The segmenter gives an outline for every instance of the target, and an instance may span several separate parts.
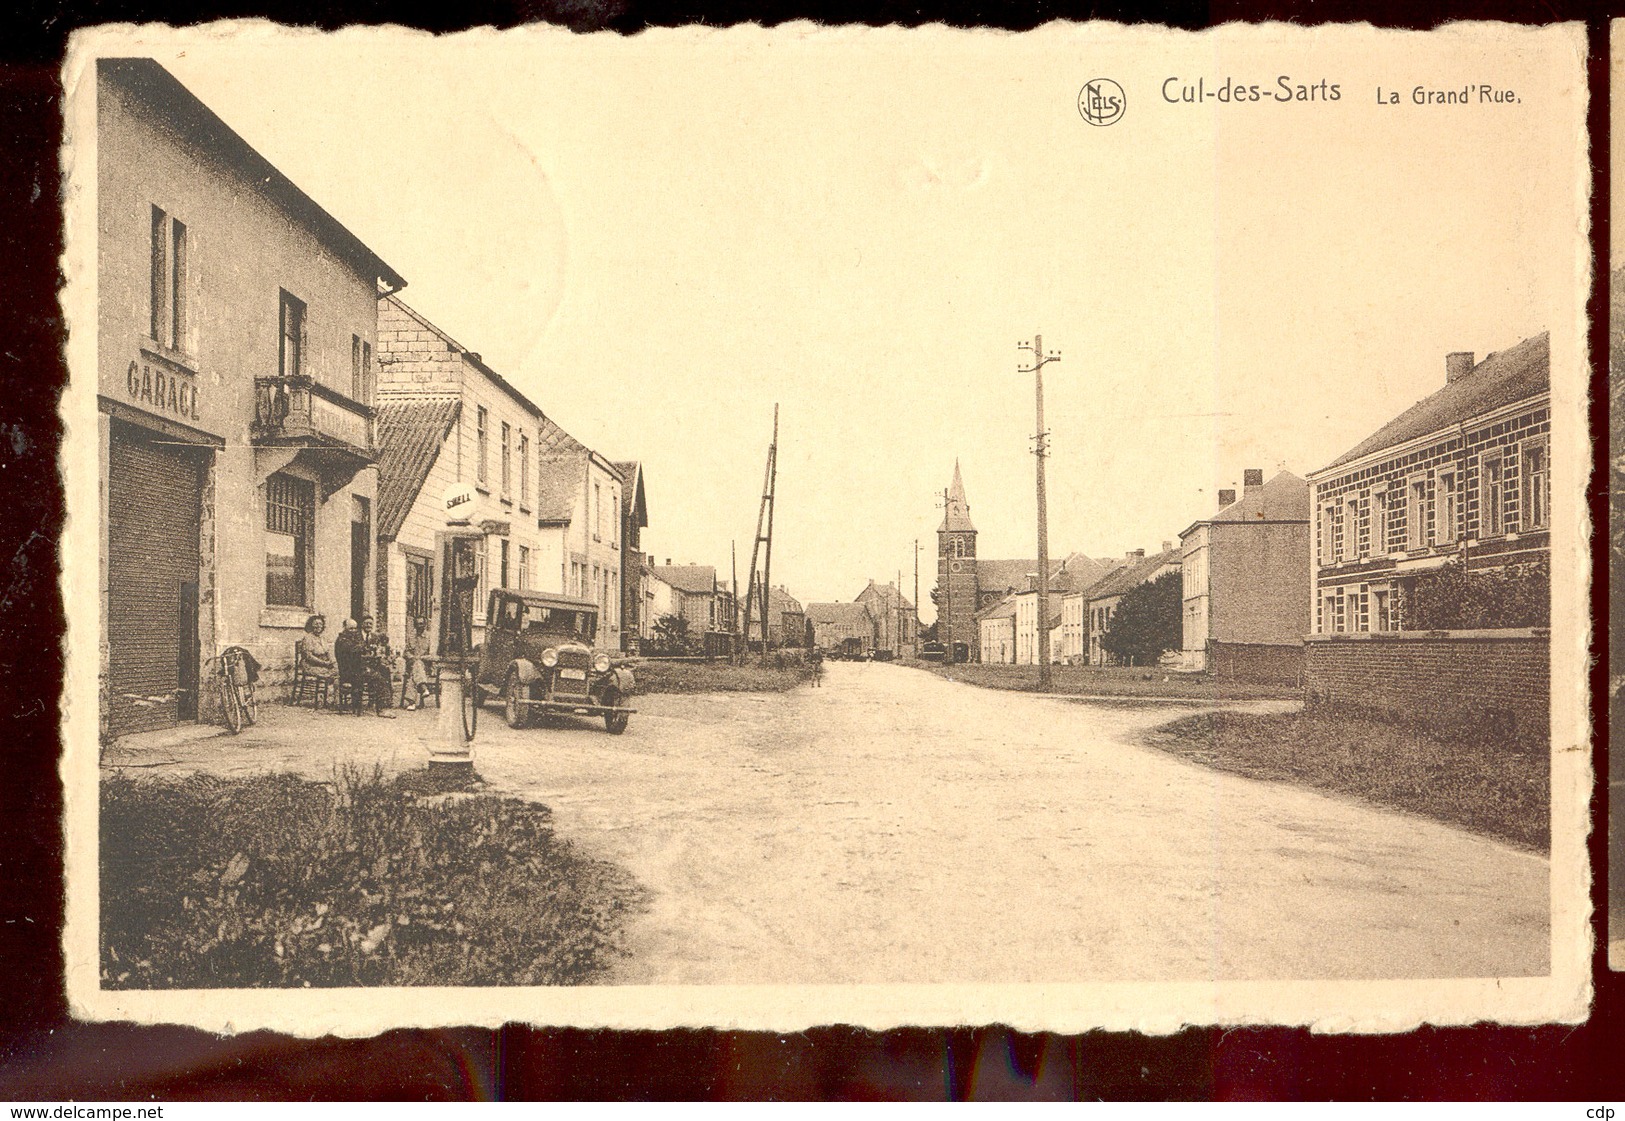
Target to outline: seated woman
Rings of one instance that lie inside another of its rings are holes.
[[[305,634],[297,648],[297,672],[301,675],[331,683],[337,676],[337,666],[331,648],[323,636],[325,629],[325,617],[315,613],[305,623]]]
[[[414,620],[403,650],[404,668],[404,681],[403,685],[404,707],[410,710],[418,708],[422,701],[424,693],[431,687],[424,658],[431,654],[431,645],[428,633],[429,625],[426,619],[420,618]]]

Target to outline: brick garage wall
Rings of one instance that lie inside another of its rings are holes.
[[[1307,703],[1345,706],[1420,725],[1440,733],[1485,738],[1503,734],[1524,742],[1546,741],[1549,733],[1549,633],[1543,628],[1527,629],[1313,636],[1305,645],[1305,684]]]
[[[1215,642],[1209,643],[1208,668],[1216,678],[1265,684],[1281,684],[1296,685],[1301,682],[1305,663],[1304,647],[1301,643],[1292,645],[1278,644]]]

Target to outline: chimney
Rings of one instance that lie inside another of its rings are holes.
[[[1244,493],[1250,493],[1263,486],[1263,469],[1250,468],[1244,470]]]
[[[1161,552],[1165,553],[1170,551],[1173,547],[1173,544],[1171,540],[1164,540],[1161,544]]]
[[[1143,548],[1130,551],[1126,554],[1126,558],[1130,560],[1144,559],[1145,555],[1145,551]]]
[[[666,567],[672,567],[672,559],[668,557],[665,562]]]
[[[1473,369],[1475,356],[1473,352],[1453,352],[1446,355],[1446,384],[1452,383]]]
[[[1037,573],[1028,573],[1026,576],[1028,592],[1036,592],[1037,588],[1038,578]]]
[[[1236,499],[1236,493],[1234,489],[1220,489],[1218,493],[1219,508],[1222,509],[1235,503]]]

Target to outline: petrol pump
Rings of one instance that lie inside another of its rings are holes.
[[[440,617],[437,670],[439,697],[435,740],[430,747],[430,769],[465,773],[473,771],[472,743],[477,725],[478,707],[477,663],[472,634],[478,579],[478,544],[485,534],[470,525],[470,516],[476,505],[474,487],[463,482],[449,486],[442,496],[447,527],[436,536],[440,565]]]

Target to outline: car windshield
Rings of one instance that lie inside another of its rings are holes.
[[[568,636],[589,644],[595,636],[596,617],[589,612],[553,607],[530,606],[525,616],[524,631],[528,633],[545,633],[552,636]]]

